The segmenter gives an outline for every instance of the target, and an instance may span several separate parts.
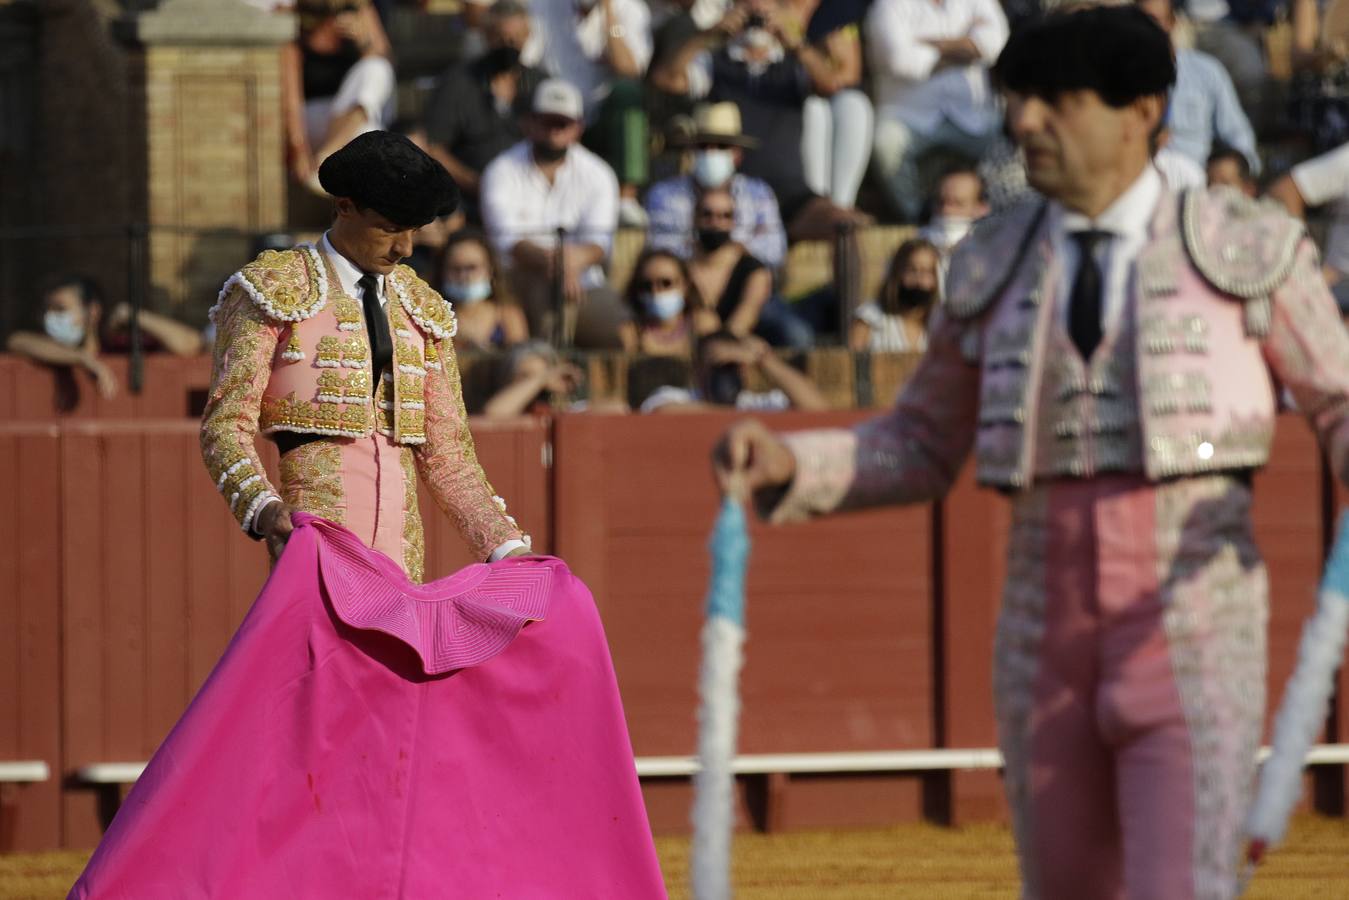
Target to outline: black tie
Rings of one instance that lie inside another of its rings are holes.
[[[1069,318],[1069,333],[1084,360],[1089,360],[1102,338],[1102,274],[1095,252],[1101,242],[1113,236],[1108,232],[1090,230],[1070,233],[1079,248],[1079,265],[1071,288]]]
[[[373,381],[372,394],[378,390],[382,373],[391,367],[393,350],[387,318],[380,303],[378,293],[378,279],[373,275],[365,274],[358,281],[358,287],[361,291],[365,320],[370,344]]]

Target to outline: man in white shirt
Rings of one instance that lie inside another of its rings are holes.
[[[994,645],[993,697],[1025,896],[1049,900],[1116,900],[1120,897],[1230,900],[1240,892],[1239,859],[1259,859],[1258,844],[1246,849],[1244,829],[1265,713],[1267,585],[1249,514],[1253,473],[1268,460],[1281,385],[1307,413],[1341,481],[1349,477],[1349,337],[1315,268],[1316,253],[1298,221],[1232,191],[1190,191],[1182,202],[1164,183],[1150,156],[1176,70],[1166,33],[1135,7],[1098,7],[1047,16],[1012,35],[994,70],[1007,103],[1007,130],[1025,153],[1028,181],[1041,194],[982,220],[956,250],[924,358],[892,412],[860,426],[776,436],[754,421],[732,427],[714,456],[723,488],[743,483],[774,522],[886,504],[932,502],[949,491],[972,448],[979,482],[1002,492],[1011,504],[1007,575]]]
[[[533,33],[522,51],[521,60],[527,65],[538,67],[580,89],[587,126],[584,141],[616,171],[623,189],[621,213],[624,225],[644,227],[647,221],[637,198],[638,189],[648,178],[647,124],[642,81],[651,60],[653,49],[650,12],[642,0],[532,0]]]
[[[997,125],[996,103],[988,83],[987,66],[996,59],[1008,37],[1007,19],[996,0],[875,0],[865,25],[876,112],[874,155],[893,205],[907,220],[916,220],[927,192],[921,179],[920,160],[936,150],[974,162],[981,156]]]
[[[583,101],[578,89],[559,78],[540,83],[524,126],[526,138],[489,164],[482,175],[480,198],[484,223],[503,260],[515,292],[523,304],[533,335],[590,348],[618,348],[619,325],[628,318],[616,293],[608,287],[604,267],[610,252],[618,217],[619,187],[614,173],[604,161],[578,143],[583,126]],[[566,233],[560,249],[556,238],[559,227]]]
[[[1281,203],[1296,217],[1305,219],[1307,207],[1328,207],[1330,222],[1324,244],[1323,275],[1340,301],[1341,309],[1349,309],[1349,239],[1349,143],[1330,152],[1299,164],[1270,187],[1269,195]]]

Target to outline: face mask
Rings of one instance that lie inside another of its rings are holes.
[[[482,65],[487,72],[495,75],[515,69],[519,63],[520,57],[520,50],[510,46],[504,46],[491,49],[484,55]]]
[[[935,292],[930,290],[905,286],[901,285],[896,292],[896,297],[901,311],[916,309],[929,304],[935,299]]]
[[[667,322],[679,316],[684,311],[685,301],[683,293],[676,290],[659,291],[642,295],[643,305],[651,315],[663,322]]]
[[[733,151],[725,149],[717,150],[705,150],[697,152],[693,162],[692,175],[699,185],[705,188],[721,187],[734,175],[736,169]]]
[[[51,339],[67,347],[78,347],[85,338],[85,329],[78,316],[70,312],[55,310],[48,310],[44,316],[44,330]]]
[[[545,142],[536,142],[532,144],[533,154],[537,162],[550,163],[559,161],[567,155],[568,147],[557,148]]]
[[[771,55],[782,48],[777,38],[767,29],[760,27],[753,27],[745,30],[735,39],[745,50],[762,52]]]
[[[467,305],[473,304],[486,299],[492,295],[492,285],[490,279],[483,279],[464,283],[458,283],[446,281],[442,286],[442,294],[452,302]]]
[[[731,235],[729,231],[710,228],[699,228],[697,232],[699,243],[706,252],[714,252],[722,247],[730,241]]]
[[[955,216],[948,217],[940,216],[933,219],[927,229],[937,244],[946,247],[952,247],[967,235],[972,227],[973,219]]]

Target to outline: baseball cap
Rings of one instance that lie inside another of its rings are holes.
[[[542,81],[536,88],[533,99],[532,110],[535,114],[559,116],[579,121],[583,116],[583,102],[579,90],[568,82],[561,79],[552,78]]]

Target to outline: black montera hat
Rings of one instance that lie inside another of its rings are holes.
[[[1019,28],[1008,41],[992,71],[998,86],[1020,93],[1052,99],[1067,91],[1092,90],[1111,107],[1122,108],[1140,97],[1167,94],[1176,80],[1176,67],[1169,35],[1150,17],[1134,6],[1096,7],[1069,12],[1052,13]]]
[[[318,170],[319,181],[324,190],[335,197],[346,197],[363,207],[372,209],[398,225],[411,228],[421,226],[454,212],[459,204],[459,189],[443,166],[420,149],[405,136],[385,131],[370,131],[358,136],[323,161]]]

